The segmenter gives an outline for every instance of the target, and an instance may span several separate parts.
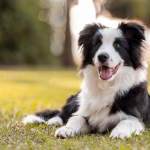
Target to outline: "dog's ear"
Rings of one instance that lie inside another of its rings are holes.
[[[134,69],[137,69],[138,67],[142,67],[143,55],[143,48],[142,50],[143,44],[143,40],[145,40],[145,36],[144,34],[145,28],[144,24],[138,21],[130,21],[126,22],[121,22],[118,26],[119,29],[121,29],[124,35],[128,42],[129,46],[129,52],[131,59],[132,60]]]
[[[89,24],[85,25],[84,29],[79,33],[78,46],[80,47],[81,46],[85,46],[83,45],[89,44],[89,43],[96,32],[97,30],[101,28],[101,29],[105,27],[100,24],[94,23],[91,24]]]
[[[133,39],[136,43],[136,41],[138,42],[142,42],[142,40],[145,40],[145,34],[144,36],[145,27],[143,23],[139,21],[129,21],[127,22],[121,22],[118,27],[118,28],[122,30],[124,35],[128,40],[132,40],[133,42]]]

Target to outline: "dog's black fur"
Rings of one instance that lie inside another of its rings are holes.
[[[114,114],[119,111],[121,110],[127,114],[135,117],[138,118],[143,121],[146,125],[150,123],[150,107],[149,103],[150,99],[149,100],[148,92],[146,86],[147,88],[147,84],[148,83],[144,82],[140,84],[131,89],[130,91],[123,96],[121,97],[116,95],[115,101],[111,109],[110,114]]]

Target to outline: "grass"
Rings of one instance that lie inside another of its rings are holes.
[[[31,149],[40,150],[72,150],[82,149],[86,150],[107,149],[114,150],[118,149],[123,150],[133,149],[135,150],[144,149],[142,150],[150,149],[150,129],[147,128],[146,131],[139,136],[133,134],[132,137],[124,140],[118,139],[109,140],[109,131],[104,135],[91,133],[79,135],[73,138],[59,139],[55,138],[54,135],[56,129],[54,126],[50,127],[44,124],[42,125],[33,124],[25,126],[24,127],[21,123],[22,118],[28,114],[34,113],[36,111],[40,111],[47,108],[52,109],[60,109],[65,102],[66,98],[72,94],[75,94],[79,89],[81,81],[79,77],[77,77],[77,70],[51,69],[47,70],[47,68],[25,68],[21,70],[20,68],[10,69],[4,67],[0,69],[0,134],[0,150],[5,150],[9,149],[16,150],[33,150]],[[147,80],[150,81],[149,75]]]

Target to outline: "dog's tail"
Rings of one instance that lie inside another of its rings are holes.
[[[22,121],[22,123],[26,125],[28,123],[44,123],[48,121],[50,119],[56,116],[59,112],[58,110],[43,110],[45,111],[37,112],[37,113],[26,116]]]

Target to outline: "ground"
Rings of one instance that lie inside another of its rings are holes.
[[[132,149],[137,150],[141,149],[146,150],[150,149],[150,129],[146,128],[145,132],[144,132],[139,136],[132,135],[132,137],[124,140],[118,139],[109,139],[110,132],[108,131],[105,135],[91,133],[87,134],[77,135],[76,137],[72,138],[61,139],[55,138],[54,134],[56,129],[53,125],[50,127],[44,124],[42,125],[34,124],[25,126],[20,123],[23,117],[29,114],[46,109],[61,109],[61,107],[65,102],[66,98],[72,94],[74,94],[78,91],[80,86],[81,80],[77,75],[77,70],[73,69],[67,69],[47,67],[20,67],[22,68],[1,67],[0,70],[0,135],[0,150],[5,150],[9,149],[16,150],[30,150],[34,149],[39,150],[76,150],[80,149],[87,150],[94,150],[98,149],[115,150],[117,149],[126,150]],[[150,74],[147,78],[150,84]]]

